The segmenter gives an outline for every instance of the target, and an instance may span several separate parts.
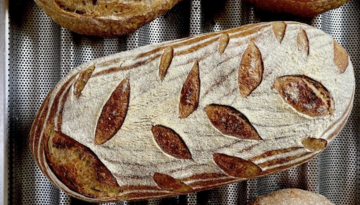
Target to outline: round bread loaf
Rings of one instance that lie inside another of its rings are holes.
[[[243,0],[251,3],[256,7],[266,10],[290,14],[303,17],[312,17],[330,10],[337,8],[341,6],[351,0]]]
[[[329,200],[323,196],[309,191],[306,191],[298,189],[283,189],[285,190],[280,190],[257,198],[246,205],[301,205],[335,205]]]
[[[353,67],[345,50],[325,32],[307,25],[294,22],[272,22],[257,24],[151,45],[93,60],[74,69],[47,95],[36,117],[31,130],[31,149],[38,165],[44,174],[58,187],[75,197],[94,202],[136,200],[170,196],[199,191],[277,172],[304,163],[324,150],[341,130],[350,114],[353,102],[355,83]]]
[[[112,1],[102,0],[35,0],[36,4],[44,10],[46,14],[50,16],[53,20],[61,26],[79,34],[103,37],[115,37],[131,33],[137,30],[137,29],[153,20],[173,7],[173,6],[181,0],[116,0]]]

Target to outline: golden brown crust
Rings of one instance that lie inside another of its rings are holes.
[[[223,54],[229,42],[229,35],[227,34],[222,34],[219,39],[219,46],[218,51],[220,55]]]
[[[296,110],[301,113],[308,115],[312,117],[317,117],[329,115],[332,115],[334,111],[334,103],[333,98],[327,90],[321,83],[314,80],[306,76],[300,75],[296,75],[292,76],[283,76],[276,79],[273,86],[284,100],[284,101],[288,103]]]
[[[255,129],[244,115],[232,107],[212,104],[213,105],[209,105],[204,109],[210,121],[218,130],[224,134],[236,137],[240,139],[261,140],[261,138]]]
[[[308,37],[305,31],[306,30],[301,29],[301,30],[298,35],[297,38],[298,50],[301,52],[305,53],[306,56],[310,55],[309,54],[309,42]]]
[[[340,73],[344,73],[345,72],[347,67],[348,67],[349,61],[348,59],[349,57],[347,53],[343,47],[334,40],[334,61],[339,70]]]
[[[188,149],[185,143],[177,133],[171,129],[163,126],[157,125],[153,126],[151,130],[154,136],[155,140],[161,149],[166,153],[176,158],[181,159],[192,159],[191,154]]]
[[[327,140],[322,139],[310,138],[306,138],[306,139],[302,141],[303,146],[309,150],[315,152],[313,151],[317,151],[324,150],[327,146]]]
[[[217,165],[227,174],[234,177],[239,177],[247,179],[252,178],[260,174],[261,172],[261,168],[252,162],[236,157],[229,156],[224,154],[220,154],[216,153],[217,154],[214,154],[213,158]]]
[[[198,62],[195,62],[193,67],[188,76],[182,88],[180,97],[179,112],[179,117],[183,119],[184,118],[186,118],[197,109],[199,103],[200,85],[199,67]]]
[[[278,40],[280,44],[281,43],[284,37],[286,29],[286,25],[285,22],[274,22],[273,24],[272,22],[272,28],[275,36]]]
[[[89,190],[82,185],[77,185],[72,178],[74,178],[76,172],[65,176],[65,178],[57,175],[67,172],[65,171],[74,164],[64,164],[59,158],[69,152],[73,153],[76,150],[85,150],[86,157],[70,154],[79,165],[83,164],[96,158],[96,156],[89,156],[86,152],[86,147],[68,145],[69,140],[62,140],[61,127],[61,121],[62,111],[68,96],[73,96],[74,92],[69,92],[81,71],[79,71],[66,78],[57,88],[48,95],[38,113],[31,131],[31,147],[37,162],[44,173],[56,186],[63,188],[65,192],[81,199],[96,202],[148,199],[148,198],[172,196],[177,194],[203,190],[228,184],[248,178],[263,176],[301,164],[318,154],[323,148],[324,143],[312,140],[303,142],[303,147],[298,147],[261,152],[256,156],[250,159],[242,159],[221,153],[213,155],[214,164],[222,168],[217,171],[224,173],[210,173],[187,175],[177,178],[175,172],[168,172],[163,174],[149,175],[154,184],[147,186],[122,186],[100,194],[93,190]],[[155,48],[149,52],[140,54],[144,59],[139,62],[127,65],[126,69],[137,68],[142,63],[144,64],[150,61],[159,60],[164,49],[168,47],[168,43]],[[108,172],[103,170],[108,168],[100,165],[92,169],[93,176],[98,172],[102,173],[105,172],[105,177],[99,178],[105,184],[99,186],[105,190],[114,185],[112,180],[115,176],[117,180],[126,178],[127,179],[132,177],[114,173],[114,177]],[[199,46],[203,47],[210,44],[209,42],[220,41],[222,34],[220,32],[206,35],[213,37],[208,40],[204,36],[191,38],[177,42],[172,42],[171,47],[176,48],[182,45],[187,45],[186,41],[195,41],[204,40]],[[238,28],[223,32],[229,35],[230,39],[236,36],[257,33],[265,24],[258,24],[256,29],[252,26],[247,26],[244,28]],[[329,127],[333,130],[326,130],[323,138],[332,137],[332,133],[338,133],[341,128],[344,124],[350,112],[350,104],[345,112],[344,116],[335,123],[337,125]],[[100,71],[91,76],[91,78],[122,70],[124,67]],[[202,57],[189,55],[188,62],[192,63]],[[173,57],[184,54],[186,50],[180,50],[174,53]],[[223,55],[227,55],[227,51],[233,48],[235,44],[230,44]],[[61,155],[56,155],[54,160],[53,152],[65,152]],[[192,45],[191,45],[192,52],[200,48]],[[321,95],[320,97],[328,103],[326,95]],[[312,88],[321,89],[317,84],[312,84]],[[193,161],[190,154],[185,161]],[[121,58],[116,58],[112,62],[120,62]],[[261,144],[267,140],[259,140],[255,142]],[[118,190],[120,194],[114,196],[110,196]],[[267,161],[255,162],[270,157]],[[189,143],[189,148],[186,147],[187,152],[191,154],[189,150],[191,147]],[[239,33],[230,33],[233,31],[244,31]],[[299,152],[295,154],[290,154],[294,151]],[[256,133],[256,130],[248,129]],[[99,63],[105,65],[104,61]],[[43,153],[46,158],[44,162]],[[281,157],[275,155],[286,155]],[[249,119],[245,121],[249,124]],[[149,128],[149,133],[151,138],[151,133]],[[239,178],[232,177],[237,175]],[[96,165],[96,162],[90,162]],[[89,198],[92,196],[97,198]]]
[[[243,0],[253,4],[254,6],[264,10],[266,10],[290,14],[303,17],[312,17],[332,9],[338,8],[350,0]]]
[[[242,57],[240,64],[239,69],[238,79],[239,89],[241,96],[246,97],[250,95],[260,84],[262,80],[264,70],[262,56],[260,51],[253,41],[250,41],[250,42]],[[281,41],[282,37],[277,38]]]
[[[234,178],[224,178],[222,179],[215,179],[207,181],[200,181],[194,182],[189,184],[190,186],[196,188],[200,188],[212,186],[221,185],[234,181]]]
[[[192,188],[184,183],[180,180],[172,177],[171,176],[160,173],[155,173],[153,177],[154,179],[154,180],[159,187],[165,190],[166,190],[177,193],[185,193],[192,192],[193,190]]]
[[[93,36],[106,37],[115,37],[131,33],[137,30],[137,29],[153,20],[173,7],[179,0],[129,1],[114,1],[110,3],[100,0],[95,1],[91,0],[76,0],[72,1],[60,0],[35,0],[38,6],[42,8],[53,20],[63,27],[80,34]]]
[[[97,124],[95,136],[95,140],[94,141],[96,145],[102,144],[111,139],[121,127],[125,119],[127,112],[129,104],[130,92],[130,83],[128,77],[119,84],[106,103],[103,108]]]
[[[274,150],[268,151],[262,154],[252,158],[249,160],[254,161],[259,160],[264,158],[280,154],[291,152],[302,149],[301,147],[294,147],[290,148],[277,150]]]
[[[68,187],[74,191],[89,197],[110,197],[118,195],[118,193],[122,191],[118,185],[115,179],[108,170],[95,155],[92,151],[82,145],[69,137],[59,132],[50,129],[50,136],[46,147],[45,148],[46,159],[49,166],[59,179],[61,181]]]
[[[173,55],[174,51],[172,47],[168,47],[164,49],[164,53],[162,55],[160,60],[159,71],[159,75],[161,80],[163,80],[172,61],[173,57]]]
[[[184,182],[195,180],[204,179],[211,179],[213,180],[217,178],[223,177],[227,176],[225,174],[215,173],[206,173],[204,174],[199,174],[193,175],[189,177],[181,179]]]
[[[95,68],[95,65],[92,65],[87,69],[79,73],[79,77],[78,78],[75,82],[74,85],[74,89],[73,93],[77,98],[80,97],[81,93],[85,86],[87,82],[90,78]]]

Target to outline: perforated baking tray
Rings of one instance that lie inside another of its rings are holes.
[[[1,105],[0,130],[4,127],[0,142],[0,150],[6,153],[0,168],[0,174],[4,176],[0,183],[0,187],[4,189],[2,199],[5,204],[88,204],[68,196],[52,185],[36,166],[29,148],[29,131],[36,112],[45,96],[65,74],[77,66],[92,59],[145,45],[189,36],[201,33],[227,29],[246,24],[274,20],[294,20],[307,23],[323,30],[333,36],[350,54],[354,65],[356,78],[360,80],[360,0],[355,0],[338,9],[328,12],[313,19],[302,19],[259,11],[238,0],[184,0],[164,15],[130,35],[119,38],[109,39],[80,36],[60,27],[47,16],[30,0],[10,0],[9,5],[9,16],[7,16],[7,2],[0,2],[0,12],[6,24],[0,24],[0,32],[4,35],[4,39],[0,39],[4,46],[0,48],[5,53],[0,58],[1,65],[5,68],[0,73],[0,94],[3,101]],[[185,195],[171,198],[129,203],[121,202],[116,204],[150,204],[203,205],[234,204],[243,205],[251,198],[284,188],[295,187],[317,192],[327,197],[336,204],[359,204],[360,156],[360,85],[358,81],[353,112],[344,129],[331,145],[321,154],[304,165],[272,175],[193,194]]]

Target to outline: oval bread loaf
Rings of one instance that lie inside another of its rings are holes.
[[[250,25],[219,32],[205,34],[184,39],[151,45],[97,59],[84,64],[71,71],[47,96],[38,112],[31,131],[31,148],[38,165],[45,175],[57,186],[74,197],[93,202],[136,200],[170,196],[198,191],[270,174],[304,163],[325,149],[344,125],[351,111],[355,84],[353,67],[345,50],[326,33],[310,26],[294,22],[273,22]]]
[[[173,7],[173,6],[181,0],[116,0],[112,1],[104,0],[35,0],[36,4],[43,9],[46,14],[50,16],[53,20],[61,26],[79,34],[103,37],[115,37],[131,33],[137,30],[137,29],[153,20]]]
[[[280,190],[257,198],[246,205],[300,205],[298,204],[305,205],[336,205],[323,196],[309,191],[306,191],[298,189],[283,189],[285,190]]]
[[[290,14],[303,17],[312,17],[330,10],[335,9],[341,6],[350,1],[351,0],[243,0],[251,3],[256,7],[266,10]]]

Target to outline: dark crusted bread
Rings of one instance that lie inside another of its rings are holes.
[[[242,0],[251,3],[256,7],[266,10],[290,14],[303,17],[312,17],[330,10],[337,8],[341,6],[351,0]]]
[[[53,20],[63,27],[80,34],[104,37],[115,37],[134,32],[143,25],[153,20],[173,7],[173,6],[181,0],[116,0],[112,1],[104,0],[35,0],[38,6],[42,8]]]
[[[323,31],[304,24],[292,22],[274,22],[249,25],[234,29],[151,45],[93,60],[74,69],[48,94],[36,116],[31,132],[31,149],[41,170],[55,185],[71,195],[87,201],[97,202],[145,199],[170,196],[198,191],[273,173],[304,163],[324,150],[344,126],[352,107],[355,83],[353,67],[345,50]]]

